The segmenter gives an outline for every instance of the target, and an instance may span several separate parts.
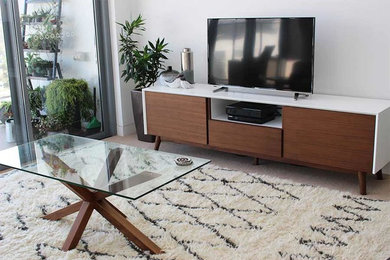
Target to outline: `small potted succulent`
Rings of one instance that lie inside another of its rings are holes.
[[[136,19],[130,22],[126,20],[124,24],[118,23],[123,31],[120,34],[120,64],[124,66],[121,76],[127,83],[130,79],[134,80],[135,85],[135,89],[131,91],[132,103],[134,119],[136,127],[138,139],[142,141],[154,142],[156,136],[146,135],[144,133],[142,99],[142,89],[151,86],[157,79],[164,67],[164,61],[168,58],[164,55],[170,51],[166,48],[167,44],[164,39],[157,39],[154,44],[148,40],[148,44],[141,48],[138,47],[138,41],[133,37],[136,35],[141,35],[141,32],[145,31],[144,24],[146,23],[140,14]]]

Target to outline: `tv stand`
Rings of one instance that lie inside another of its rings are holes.
[[[307,97],[310,96],[308,94],[298,93],[294,93],[294,100],[297,101],[300,95]]]
[[[214,85],[195,84],[193,89],[175,89],[159,86],[143,89],[144,123],[145,133],[158,136],[155,148],[159,149],[160,141],[170,141],[187,144],[264,159],[299,165],[355,174],[360,188],[360,194],[366,194],[366,179],[367,173],[376,174],[378,179],[382,178],[381,169],[390,162],[390,100],[371,99],[315,94],[306,99],[295,100],[290,97],[265,95],[228,91],[214,92]],[[226,105],[239,101],[270,104],[276,105],[281,108],[281,115],[269,122],[260,125],[252,123],[229,121],[225,112]]]

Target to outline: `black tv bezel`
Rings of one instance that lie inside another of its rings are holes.
[[[214,17],[212,18],[207,18],[207,64],[207,80],[208,84],[217,85],[223,85],[230,86],[230,85],[214,83],[210,83],[210,74],[209,76],[210,70],[210,63],[209,59],[210,55],[209,50],[210,50],[209,41],[209,21],[212,20],[223,20],[250,19],[286,19],[290,20],[295,19],[310,19],[313,21],[312,44],[312,56],[311,63],[312,61],[311,72],[311,91],[309,92],[303,92],[287,90],[282,90],[272,89],[272,91],[284,92],[288,92],[308,94],[313,94],[314,86],[314,72],[315,50],[315,33],[316,17],[233,17],[235,18],[227,17]],[[250,88],[254,88],[265,89],[270,90],[270,89],[259,87],[253,86],[255,87],[239,86],[237,87]]]

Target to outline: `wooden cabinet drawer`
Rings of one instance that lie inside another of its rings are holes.
[[[319,110],[288,107],[283,107],[283,138],[284,142],[283,151],[284,158],[321,165],[340,168],[348,170],[370,172],[372,171],[373,153],[375,129],[375,116],[347,113]]]
[[[148,134],[156,135],[174,140],[198,144],[207,144],[207,123],[206,102],[205,98],[169,94],[150,92],[145,92],[146,111],[147,121],[147,128]]]
[[[235,123],[213,120],[209,120],[209,145],[213,147],[228,150],[239,153],[251,155],[263,155],[281,158],[281,150],[282,144],[281,135],[282,137],[281,129],[257,126]]]

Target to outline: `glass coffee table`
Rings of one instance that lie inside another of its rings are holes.
[[[42,217],[48,220],[58,220],[78,211],[78,214],[62,248],[65,252],[76,247],[94,209],[97,211],[127,237],[143,250],[148,250],[155,255],[164,252],[151,240],[127,220],[126,216],[106,199],[113,194],[128,199],[135,200],[210,162],[209,160],[191,157],[192,163],[186,166],[178,166],[174,160],[182,156],[173,154],[102,141],[62,134],[58,134],[8,149],[0,151],[0,164],[26,172],[60,181],[65,186],[80,197],[81,201]]]

